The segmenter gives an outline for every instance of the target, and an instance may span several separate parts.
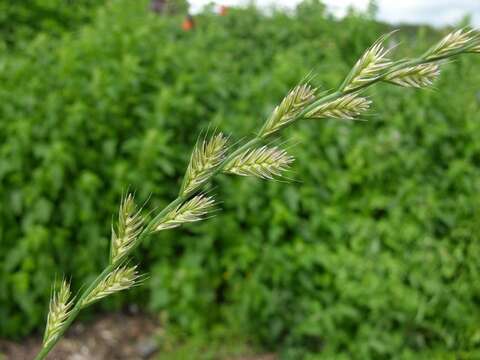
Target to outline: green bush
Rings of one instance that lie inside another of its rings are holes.
[[[0,44],[3,42],[10,46],[19,46],[26,40],[33,38],[39,32],[48,32],[50,35],[57,36],[68,30],[73,30],[81,24],[89,20],[94,14],[93,8],[105,2],[105,0],[32,0],[10,1],[0,1]]]
[[[345,123],[332,121],[306,122],[288,132],[296,162],[292,183],[267,183],[252,179],[222,178],[214,184],[224,210],[207,222],[156,235],[136,253],[144,271],[150,274],[147,286],[119,296],[98,306],[110,309],[134,302],[162,315],[165,324],[189,336],[211,331],[242,333],[254,343],[279,352],[286,359],[325,357],[346,358],[451,358],[480,356],[479,304],[480,144],[476,139],[480,132],[478,59],[469,57],[448,65],[434,91],[407,91],[383,85],[370,92],[376,104],[368,122]],[[267,17],[254,9],[232,10],[226,18],[207,13],[198,16],[196,31],[182,32],[179,18],[164,18],[148,12],[148,1],[120,1],[103,6],[91,23],[59,38],[41,32],[21,50],[0,59],[0,250],[0,336],[19,337],[43,327],[52,279],[65,273],[71,275],[74,286],[89,280],[106,264],[111,219],[123,190],[134,188],[141,200],[151,195],[148,209],[164,205],[176,195],[192,146],[201,130],[212,124],[241,138],[257,128],[290,87],[313,70],[315,83],[323,90],[335,87],[368,45],[385,30],[385,26],[355,13],[338,22],[326,16],[323,6],[313,1],[301,5],[293,16],[277,13]],[[415,39],[403,39],[406,55],[424,50],[429,42],[422,30]]]

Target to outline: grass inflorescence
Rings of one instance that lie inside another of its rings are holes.
[[[316,89],[307,82],[303,82],[291,90],[274,110],[271,115],[255,136],[233,146],[227,146],[228,137],[219,132],[196,142],[178,196],[162,210],[153,212],[153,216],[144,215],[136,205],[132,194],[127,194],[122,200],[119,210],[117,227],[113,228],[109,264],[92,283],[86,285],[73,301],[68,283],[64,280],[52,295],[43,346],[35,359],[43,360],[83,308],[116,292],[128,289],[138,284],[140,276],[136,265],[128,265],[130,255],[146,237],[161,230],[173,229],[184,224],[203,220],[215,207],[214,198],[202,192],[207,184],[217,175],[228,174],[272,179],[281,177],[290,167],[295,159],[279,146],[270,145],[283,129],[301,120],[329,118],[353,120],[364,114],[370,108],[371,100],[362,94],[369,87],[379,82],[392,83],[399,86],[419,88],[431,86],[439,76],[441,66],[449,59],[461,54],[480,52],[479,32],[471,29],[461,29],[449,34],[418,58],[393,60],[391,50],[382,45],[391,34],[383,36],[365,51],[336,91],[325,94],[317,95]]]

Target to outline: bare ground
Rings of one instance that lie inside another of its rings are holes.
[[[87,324],[80,323],[74,324],[63,339],[62,338],[49,356],[47,360],[142,360],[161,359],[158,352],[156,337],[162,330],[155,320],[143,314],[134,314],[116,313],[98,316],[96,320]],[[0,339],[0,360],[32,360],[40,347],[41,339],[37,337],[30,337],[19,343]],[[276,360],[276,356],[272,354],[235,357],[235,360]]]
[[[150,359],[156,350],[156,345],[153,337],[158,326],[154,320],[144,315],[129,315],[120,313],[104,315],[88,325],[77,323],[57,345],[48,358],[50,360],[124,360],[129,359],[133,360]],[[0,340],[0,352],[9,360],[29,360],[33,359],[41,344],[41,339],[32,337],[20,343]]]

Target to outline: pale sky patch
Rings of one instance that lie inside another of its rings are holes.
[[[480,0],[378,0],[379,9],[378,18],[391,23],[415,23],[430,24],[435,26],[452,25],[456,25],[465,15],[470,14],[472,18],[473,25],[480,27]],[[338,16],[343,16],[350,5],[360,10],[365,10],[368,4],[368,0],[325,0],[324,2],[332,13]],[[255,0],[254,2],[262,7],[266,7],[273,6],[281,8],[292,8],[301,1],[299,0]],[[218,0],[214,3],[228,6],[245,5],[251,2],[251,0]],[[212,2],[209,0],[190,0],[193,11],[197,11],[207,4]]]

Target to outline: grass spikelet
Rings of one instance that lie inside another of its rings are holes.
[[[253,176],[265,179],[272,179],[276,177],[281,177],[283,172],[289,169],[290,164],[294,162],[294,158],[288,154],[285,150],[275,147],[262,146],[262,147],[255,149],[249,149],[232,159],[232,161],[225,167],[224,172],[243,176]]]
[[[186,195],[197,189],[201,185],[207,181],[212,172],[220,163],[223,159],[226,151],[226,144],[228,139],[221,133],[218,133],[209,140],[204,139],[201,143],[197,143],[192,153],[191,157],[180,192],[181,195]]]
[[[200,194],[185,202],[170,212],[162,219],[159,222],[155,227],[155,231],[159,231],[178,227],[184,223],[201,221],[204,218],[206,214],[213,210],[215,202],[213,197]]]
[[[447,35],[436,45],[430,49],[427,53],[426,59],[431,59],[439,57],[444,57],[453,55],[456,51],[471,51],[472,47],[475,48],[480,45],[478,44],[479,38],[479,33],[474,30],[459,29],[459,30],[452,32]]]
[[[355,65],[343,85],[344,89],[348,91],[362,86],[376,79],[387,68],[392,65],[392,62],[387,58],[388,50],[386,50],[382,44],[389,35],[385,35],[379,39],[368,49],[365,52]]]
[[[295,120],[300,111],[315,98],[316,89],[305,83],[298,85],[290,91],[286,97],[282,101],[274,110],[272,114],[259,132],[259,137],[266,137],[278,131]]]
[[[122,266],[115,269],[115,270],[108,274],[108,276],[96,286],[94,290],[82,301],[82,308],[92,303],[119,291],[131,288],[139,282],[137,281],[140,277],[136,269],[136,266],[130,267]]]
[[[43,340],[43,344],[46,345],[57,338],[62,328],[64,323],[68,317],[73,303],[71,297],[70,284],[63,278],[58,290],[54,290],[50,301],[48,318],[47,319],[47,323]]]
[[[339,98],[318,106],[308,112],[305,116],[307,118],[324,118],[345,119],[350,120],[354,119],[362,113],[368,110],[371,103],[369,99],[362,97],[357,94],[348,94]]]
[[[119,210],[119,216],[118,220],[117,231],[112,228],[111,250],[110,257],[111,263],[114,263],[124,256],[134,246],[137,239],[143,228],[143,220],[140,214],[140,210],[137,210],[134,200],[133,194],[129,194],[122,199]]]
[[[410,87],[419,88],[431,86],[440,74],[440,68],[438,64],[432,63],[427,63],[395,71],[388,75],[385,79],[388,82],[404,87]]]

